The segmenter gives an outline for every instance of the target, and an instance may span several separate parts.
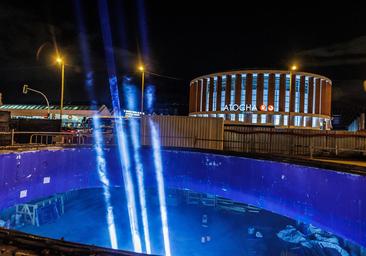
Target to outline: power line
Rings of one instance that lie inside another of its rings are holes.
[[[169,79],[178,80],[182,80],[184,79],[180,78],[169,76],[159,74],[151,72],[145,71],[145,73],[146,73],[157,76]]]

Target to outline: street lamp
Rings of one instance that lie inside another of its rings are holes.
[[[65,63],[61,56],[57,56],[56,58],[56,62],[60,65],[61,69],[61,91],[60,108],[60,118],[62,124],[63,105],[64,97],[64,73]]]
[[[291,101],[296,99],[293,99],[291,99],[292,87],[292,79],[293,71],[295,71],[299,68],[294,64],[290,67],[290,81],[289,98],[289,104],[288,119],[287,126],[290,127],[291,117]],[[295,98],[296,98],[296,94],[295,93]]]
[[[49,102],[45,94],[37,90],[31,88],[27,85],[25,85],[27,84],[23,85],[23,94],[27,94],[29,92],[27,91],[32,91],[34,92],[42,95],[46,101],[48,110],[48,118],[50,115],[50,107]]]
[[[144,110],[144,78],[145,70],[143,65],[140,65],[138,68],[138,69],[141,73],[141,115],[143,114]]]

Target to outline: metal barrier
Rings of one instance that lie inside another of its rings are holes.
[[[93,145],[93,138],[92,134],[75,133],[59,132],[15,132],[13,129],[9,132],[0,132],[1,140],[3,142],[1,146],[18,146],[33,145],[31,146],[38,145]],[[22,137],[22,139],[18,138]],[[6,138],[6,140],[3,139]]]
[[[31,133],[30,136],[29,144],[44,144],[48,145],[53,144],[60,144],[62,145],[67,144],[78,145],[85,144],[86,140],[85,141],[86,135],[79,134],[61,133]]]
[[[249,153],[266,153],[276,155],[303,156],[325,155],[329,156],[352,155],[366,155],[366,134],[334,131],[321,132],[317,131],[301,130],[281,130],[273,128],[243,127],[231,127],[224,130],[224,150],[229,151],[233,151]]]
[[[316,131],[292,130],[270,128],[254,127],[232,126],[225,126],[223,133],[223,139],[217,139],[203,138],[199,136],[173,136],[160,134],[161,145],[167,147],[180,147],[206,149],[210,149],[248,153],[261,153],[274,155],[299,156],[336,156],[349,155],[366,156],[366,133],[358,133],[331,131],[323,132]],[[12,132],[0,132],[0,136],[7,137],[6,146],[25,145],[93,145],[93,135],[86,133],[46,132]],[[114,144],[113,134],[109,133],[102,133],[105,144]],[[146,135],[142,135],[141,139],[147,146],[151,140],[150,136]],[[17,136],[25,135],[28,139],[21,142],[17,141]],[[222,145],[218,149],[217,145]]]
[[[366,156],[366,135],[352,134],[348,136],[344,135],[334,135],[314,133],[297,133],[290,130],[285,132],[283,131],[270,132],[264,131],[250,131],[241,132],[229,130],[224,130],[224,140],[217,140],[194,137],[186,137],[166,136],[160,135],[159,137],[162,146],[171,147],[181,147],[202,149],[206,149],[209,142],[213,145],[213,142],[223,144],[223,150],[244,153],[253,153],[277,155],[284,155],[294,157],[332,156]],[[151,141],[150,136],[145,136],[144,141]]]

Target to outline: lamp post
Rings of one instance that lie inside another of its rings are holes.
[[[141,64],[138,68],[141,73],[141,115],[143,114],[144,110],[144,78],[145,70],[143,66]]]
[[[288,116],[288,120],[287,124],[288,128],[290,127],[291,117],[291,104],[292,100],[296,100],[295,99],[291,99],[292,87],[292,79],[293,71],[296,71],[297,70],[297,66],[296,65],[292,65],[290,69],[290,80],[289,97],[289,107]],[[296,95],[295,93],[295,97],[296,99]]]
[[[61,88],[60,105],[60,114],[61,124],[62,122],[63,107],[64,95],[64,72],[65,64],[63,59],[59,56],[56,58],[56,62],[60,65],[61,69]]]
[[[45,94],[40,91],[30,88],[29,86],[25,84],[24,86],[23,84],[23,94],[27,94],[29,92],[27,91],[32,91],[34,92],[42,95],[46,101],[48,110],[48,118],[50,115],[50,107],[49,102]]]

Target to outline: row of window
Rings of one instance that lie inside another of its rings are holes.
[[[250,103],[245,101],[247,91],[246,90],[246,74],[241,74],[241,92],[235,92],[236,75],[231,75],[230,92],[228,92],[226,88],[230,88],[227,85],[227,75],[221,76],[222,82],[221,81],[222,86],[221,95],[217,95],[217,82],[218,78],[216,77],[207,78],[206,89],[206,102],[205,106],[202,105],[203,87],[201,87],[201,98],[199,102],[198,111],[209,111],[210,99],[209,95],[210,79],[213,79],[213,88],[212,111],[223,111],[225,107],[226,94],[230,93],[230,104],[235,104],[235,99],[236,93],[241,93],[241,100],[240,104],[250,104],[255,106],[263,104],[268,105],[269,74],[265,73],[263,77],[264,78],[263,85],[264,85],[263,92],[263,102],[257,102],[257,86],[258,74],[254,73],[252,76],[252,99]],[[309,77],[305,75],[304,106],[304,113],[308,113],[309,98],[313,99],[311,108],[313,114],[315,111],[315,94],[316,80],[321,78],[314,78],[313,89],[312,95],[309,95]],[[279,111],[280,81],[280,74],[275,74],[274,106],[274,111]],[[291,82],[295,84],[295,112],[300,112],[300,76],[296,74],[296,80]],[[289,112],[290,96],[290,76],[288,73],[286,76],[285,111]],[[217,98],[221,97],[221,102],[220,106],[217,106]],[[321,89],[320,94],[319,108],[321,112]]]
[[[279,126],[287,126],[289,118],[288,115],[284,115],[274,114],[275,115],[261,114],[248,113],[246,114],[195,114],[190,116],[203,117],[207,117],[224,118],[224,120],[244,122],[254,124],[263,124]],[[324,122],[329,122],[329,119],[312,116],[291,116],[293,122],[292,126],[301,127],[311,127],[316,128],[324,126]]]

